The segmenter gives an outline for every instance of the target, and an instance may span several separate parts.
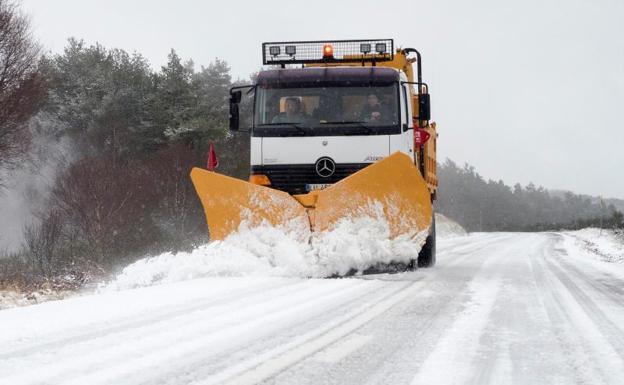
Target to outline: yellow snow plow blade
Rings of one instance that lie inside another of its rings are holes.
[[[191,173],[191,177],[204,208],[208,224],[211,239],[223,239],[243,225],[249,228],[265,223],[295,231],[303,237],[308,237],[311,230],[315,232],[330,230],[341,220],[369,217],[387,222],[391,239],[401,236],[412,237],[428,229],[431,223],[432,213],[430,193],[424,180],[409,156],[398,152],[353,174],[324,190],[293,196],[281,191],[253,184],[205,170],[194,168]]]
[[[266,223],[276,227],[288,225],[294,229],[302,227],[309,230],[309,222],[305,208],[294,199],[288,193],[253,184],[234,178],[194,167],[191,173],[191,178],[205,211],[210,239],[215,240],[221,240],[239,229],[241,223],[245,226],[252,228]]]

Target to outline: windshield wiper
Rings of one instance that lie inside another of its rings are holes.
[[[292,122],[280,122],[278,123],[269,123],[257,125],[257,127],[276,126],[287,126],[292,127],[296,129],[300,132],[304,134],[306,133],[306,132],[303,127],[300,123]]]
[[[360,128],[364,129],[367,134],[371,134],[372,132],[371,128],[365,125],[364,123],[368,123],[364,121],[346,121],[342,120],[340,121],[324,121],[320,123],[321,125],[332,124],[357,124]]]

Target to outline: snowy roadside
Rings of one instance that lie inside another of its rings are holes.
[[[61,300],[73,296],[92,293],[100,287],[102,282],[113,277],[102,269],[97,268],[93,265],[82,264],[79,268],[76,264],[70,269],[59,271],[50,277],[35,274],[29,270],[22,270],[18,267],[13,267],[12,274],[3,274],[0,283],[0,309],[33,305],[50,301]]]
[[[82,274],[79,276],[69,274],[59,278],[43,281],[20,283],[8,286],[3,281],[3,285],[0,289],[0,310],[8,308],[34,305],[50,301],[62,300],[71,297],[84,294],[90,294],[98,289],[103,278],[102,274],[97,275]]]
[[[448,238],[464,236],[468,235],[467,231],[458,223],[442,214],[436,212],[435,216],[436,220],[436,234],[438,238]]]
[[[587,228],[575,231],[568,231],[560,233],[566,238],[566,241],[574,244],[578,249],[585,251],[586,255],[603,262],[619,264],[624,264],[624,232],[620,231],[609,230],[594,228]]]
[[[63,299],[76,294],[74,291],[58,291],[49,289],[51,290],[39,290],[28,293],[23,293],[13,290],[0,290],[0,310],[13,307],[27,306],[49,301],[58,300]]]
[[[259,228],[240,232],[221,242],[213,242],[199,247],[190,252],[168,253],[144,258],[128,266],[110,283],[102,283],[98,291],[113,291],[185,281],[209,277],[265,277],[300,278],[325,277],[336,273],[345,275],[350,269],[362,270],[376,263],[407,262],[413,255],[413,250],[419,248],[426,234],[421,234],[410,240],[401,239],[390,241],[388,237],[389,232],[386,222],[367,218],[343,222],[333,231],[313,240],[310,244],[298,242],[279,229],[271,228]],[[71,291],[42,290],[29,293],[20,293],[16,291],[0,291],[0,309],[19,306],[25,306],[92,292],[84,289]],[[437,235],[440,240],[465,236],[466,232],[459,224],[440,214],[436,214]]]

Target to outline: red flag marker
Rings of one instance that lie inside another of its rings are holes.
[[[207,168],[209,171],[213,171],[218,167],[219,163],[214,147],[214,145],[211,141],[209,148],[208,158],[207,163]]]
[[[425,130],[424,129],[415,127],[414,132],[414,142],[416,147],[418,148],[428,141],[429,137],[430,139],[430,134]]]

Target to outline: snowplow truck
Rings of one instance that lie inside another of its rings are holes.
[[[340,221],[361,217],[369,217],[386,221],[390,239],[420,239],[410,266],[428,267],[435,264],[435,220],[432,204],[436,197],[437,182],[436,171],[436,124],[430,121],[430,98],[428,85],[422,81],[421,56],[415,48],[395,48],[393,39],[372,39],[262,43],[263,64],[269,68],[258,73],[255,84],[233,87],[230,91],[230,129],[250,131],[250,174],[248,182],[198,168],[192,169],[191,178],[204,208],[211,240],[220,240],[241,229],[264,225],[282,228],[304,241],[320,233],[333,230]],[[253,99],[253,117],[247,127],[240,127],[239,107],[243,94]]]

